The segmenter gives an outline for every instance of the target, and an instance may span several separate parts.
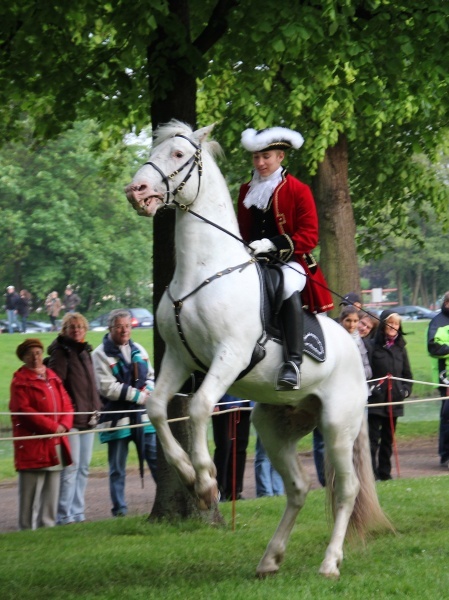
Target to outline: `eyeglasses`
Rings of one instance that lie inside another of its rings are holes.
[[[127,325],[117,325],[112,327],[112,329],[121,330],[131,330],[132,328],[133,327],[129,324]]]
[[[80,324],[73,324],[69,325],[68,329],[75,330],[84,330],[85,328],[85,326]]]

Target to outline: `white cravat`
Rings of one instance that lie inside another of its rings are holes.
[[[252,205],[262,210],[266,209],[273,193],[278,184],[282,181],[282,167],[279,167],[276,171],[267,177],[261,177],[256,170],[249,185],[250,189],[243,202],[244,206],[249,209]]]

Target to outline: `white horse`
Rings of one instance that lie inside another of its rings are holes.
[[[326,359],[321,363],[304,356],[300,390],[276,392],[274,388],[275,375],[283,361],[281,345],[272,339],[266,343],[266,356],[243,379],[236,378],[249,364],[256,342],[262,335],[260,282],[255,262],[242,242],[231,198],[224,179],[213,158],[220,146],[206,140],[213,126],[194,131],[182,122],[173,121],[157,129],[149,162],[142,166],[125,190],[128,199],[140,215],[153,216],[160,207],[177,207],[175,238],[176,266],[173,278],[157,309],[157,323],[166,348],[152,398],[147,407],[167,460],[204,505],[209,506],[218,500],[215,467],[207,448],[207,424],[216,402],[228,391],[239,397],[257,401],[251,417],[272,463],[283,479],[288,503],[279,525],[256,570],[259,576],[277,572],[284,555],[288,538],[311,485],[297,455],[297,441],[318,426],[322,432],[332,470],[327,477],[335,519],[333,532],[319,571],[325,576],[338,577],[343,554],[343,542],[350,523],[361,536],[369,529],[390,526],[378,503],[370,458],[364,409],[367,398],[367,386],[359,352],[353,340],[341,326],[326,316],[318,316],[326,344]],[[167,404],[194,370],[198,370],[198,363],[204,365],[206,374],[203,382],[191,400],[189,412],[193,434],[191,457],[187,455],[172,435],[167,420]]]

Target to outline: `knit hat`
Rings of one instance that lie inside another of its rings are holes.
[[[43,350],[44,346],[40,340],[36,338],[28,338],[19,345],[16,350],[16,354],[21,361],[28,350],[33,347],[37,347]]]
[[[284,127],[274,127],[258,131],[254,129],[246,129],[241,136],[241,142],[244,148],[251,152],[259,152],[273,150],[287,150],[293,148],[298,149],[304,144],[304,139],[300,133]]]

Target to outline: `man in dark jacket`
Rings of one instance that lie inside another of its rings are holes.
[[[17,305],[20,299],[19,295],[15,291],[15,287],[11,285],[6,288],[6,300],[5,305],[8,321],[8,333],[14,333],[14,324],[18,325],[16,317],[17,313]]]
[[[429,354],[434,358],[434,370],[436,373],[436,381],[443,382],[443,379],[448,379],[448,375],[446,372],[446,359],[449,355],[449,339],[444,343],[445,337],[444,333],[449,327],[449,290],[444,294],[441,312],[430,321],[427,336],[427,347]],[[440,457],[440,465],[446,468],[449,464],[449,413],[449,401],[442,401],[440,413],[439,444],[438,450]],[[449,387],[439,387],[440,396],[447,396]]]

